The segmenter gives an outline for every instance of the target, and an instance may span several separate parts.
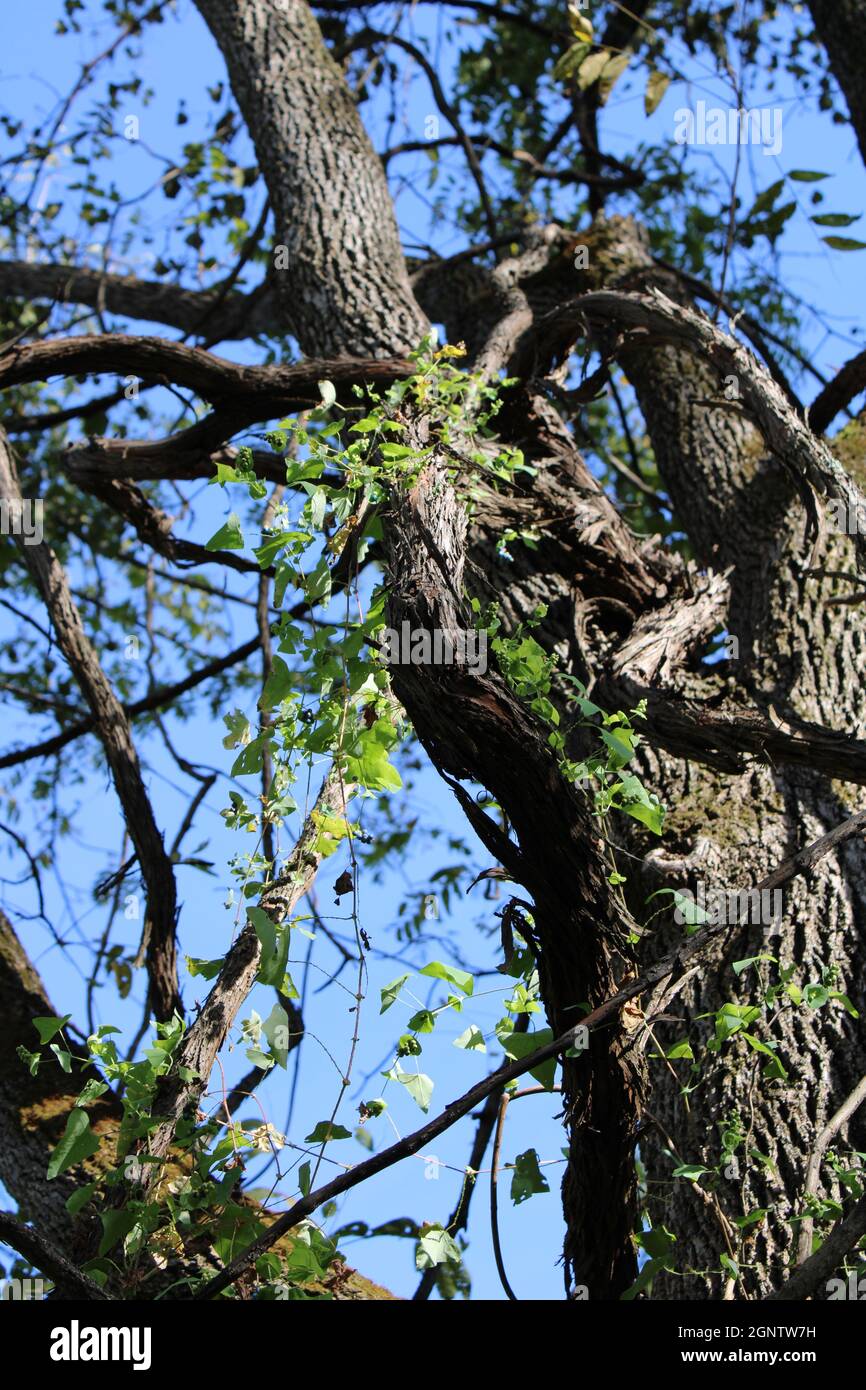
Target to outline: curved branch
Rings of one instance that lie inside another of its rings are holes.
[[[182,1008],[178,991],[175,935],[177,906],[174,872],[147,795],[127,716],[104,672],[86,634],[62,567],[47,543],[30,544],[18,536],[22,557],[49,613],[60,648],[93,714],[94,726],[102,742],[128,828],[139,859],[147,892],[146,917],[142,943],[148,970],[151,1006],[159,1019],[167,1019]],[[14,463],[4,437],[0,432],[0,499],[21,505],[21,494]]]
[[[792,406],[783,391],[743,345],[694,310],[674,302],[657,289],[645,295],[604,289],[584,295],[546,316],[529,337],[540,352],[560,354],[583,323],[594,333],[609,334],[613,325],[632,334],[618,350],[633,343],[646,349],[647,336],[682,347],[706,360],[718,374],[720,382],[728,375],[737,378],[740,400],[762,434],[767,446],[799,484],[808,483],[824,496],[841,501],[853,515],[866,515],[866,499],[824,442],[816,437]],[[862,561],[866,564],[866,537],[858,536],[854,541]]]
[[[61,376],[86,374],[135,375],[158,384],[165,381],[191,390],[204,399],[237,415],[241,425],[321,404],[317,382],[327,377],[339,391],[350,391],[353,385],[385,385],[410,374],[414,366],[405,358],[310,359],[294,366],[248,366],[234,363],[203,349],[151,336],[108,334],[79,336],[17,346],[0,353],[0,389]]]
[[[866,1076],[863,1076],[842,1104],[831,1117],[816,1139],[809,1161],[803,1195],[804,1204],[818,1192],[821,1165],[828,1146],[837,1133],[866,1100]],[[798,1259],[804,1263],[811,1253],[814,1224],[814,1219],[807,1209],[802,1220],[798,1242]]]
[[[248,295],[236,292],[226,295],[220,290],[189,290],[179,285],[108,273],[83,267],[12,260],[0,263],[0,297],[10,299],[25,298],[32,301],[50,300],[59,303],[75,303],[128,318],[164,324],[186,333],[196,333],[206,318],[208,335],[215,341],[238,339],[279,331],[272,294],[255,291]]]
[[[862,0],[809,0],[809,7],[818,36],[825,47],[833,74],[844,94],[862,158],[866,163],[866,87],[863,80],[862,63],[859,57],[866,43],[866,3]]]
[[[816,433],[821,434],[825,432],[836,416],[854,399],[866,390],[866,350],[863,350],[848,361],[818,395],[808,410],[809,423]]]
[[[103,1289],[75,1266],[53,1242],[47,1240],[35,1230],[22,1224],[10,1214],[0,1211],[0,1240],[23,1256],[35,1267],[52,1278],[61,1296],[88,1301],[107,1301],[109,1296]]]
[[[611,193],[642,185],[646,176],[638,169],[624,171],[618,176],[593,173],[585,169],[566,166],[555,168],[540,161],[528,151],[520,148],[513,149],[482,133],[466,136],[480,155],[490,150],[506,159],[524,166],[535,178],[566,184],[584,184],[600,187]],[[421,152],[447,146],[465,148],[463,139],[458,134],[429,140],[405,141],[383,152],[381,158],[386,167],[392,158],[405,153]]]
[[[454,8],[471,10],[500,22],[522,27],[545,38],[553,38],[557,36],[557,31],[530,16],[493,2],[493,0],[448,0],[449,4]],[[315,0],[313,8],[332,13],[341,13],[355,11],[373,7],[380,0],[319,0]],[[433,3],[439,6],[443,0],[420,0],[421,3]]]
[[[456,139],[464,151],[471,175],[477,187],[480,201],[490,237],[496,239],[498,232],[495,214],[487,190],[482,169],[473,143],[463,127],[456,109],[449,102],[435,69],[426,56],[416,45],[396,33],[385,33],[369,27],[352,36],[345,51],[371,43],[394,44],[403,50],[421,67],[427,78],[433,98],[439,110],[454,130]]]
[[[866,1194],[864,1194],[848,1213],[836,1225],[818,1250],[800,1265],[786,1282],[764,1301],[799,1301],[808,1298],[833,1275],[847,1255],[855,1248],[866,1233]]]

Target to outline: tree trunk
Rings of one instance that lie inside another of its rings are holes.
[[[428,327],[411,293],[385,173],[373,150],[342,73],[327,50],[307,0],[196,0],[197,6],[223,52],[233,91],[246,121],[269,192],[277,230],[273,276],[286,323],[308,356],[397,356],[414,348]]]

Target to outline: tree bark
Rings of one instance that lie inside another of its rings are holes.
[[[866,83],[859,58],[866,44],[866,3],[862,0],[809,0],[809,10],[812,16],[817,34],[827,51],[831,67],[845,98],[862,158],[866,163]]]
[[[275,220],[277,253],[284,246],[287,264],[275,258],[274,279],[285,322],[307,355],[396,356],[415,348],[428,326],[412,296],[385,174],[366,133],[342,73],[328,51],[306,0],[196,0],[197,6],[223,53],[233,91],[246,121],[269,192]]]

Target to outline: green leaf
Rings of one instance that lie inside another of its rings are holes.
[[[399,977],[383,988],[380,993],[381,1001],[380,1014],[386,1012],[396,1001],[403,986],[409,978],[408,973]]]
[[[327,509],[328,495],[324,488],[320,487],[314,489],[310,496],[310,520],[314,530],[318,531],[322,529],[325,514]]]
[[[673,1177],[683,1177],[694,1181],[701,1176],[711,1171],[711,1170],[701,1165],[695,1165],[683,1164],[673,1170]]]
[[[830,992],[828,988],[822,985],[814,984],[808,984],[805,988],[804,995],[807,1006],[811,1008],[816,1009],[823,1007],[830,1000]]]
[[[222,746],[229,751],[241,745],[246,745],[251,739],[251,728],[248,718],[239,710],[235,710],[223,716],[223,721],[229,731],[222,741]]]
[[[303,1141],[308,1144],[324,1144],[332,1141],[352,1138],[351,1132],[343,1126],[327,1121],[320,1121],[315,1126],[312,1132]]]
[[[474,980],[472,975],[464,971],[435,960],[419,971],[421,975],[440,979],[462,991],[466,996],[472,996],[474,988]]]
[[[72,1068],[72,1058],[70,1053],[66,1049],[62,1048],[57,1044],[52,1043],[49,1048],[55,1055],[63,1071],[70,1075]]]
[[[224,957],[208,960],[186,956],[186,962],[188,971],[191,976],[200,976],[206,980],[214,979],[222,968],[224,961]]]
[[[641,801],[636,801],[623,804],[621,808],[624,812],[644,825],[657,835],[661,835],[663,831],[665,809],[660,803],[652,804],[647,804]]]
[[[289,1049],[289,1018],[287,1012],[280,1003],[276,1001],[267,1019],[261,1025],[270,1047],[273,1058],[280,1067],[286,1068]]]
[[[734,962],[732,966],[735,974],[739,975],[752,965],[764,961],[773,962],[777,959],[770,955],[762,954]]]
[[[260,735],[245,746],[233,763],[231,771],[232,776],[254,775],[262,771],[264,753],[265,737]]]
[[[621,1295],[621,1301],[633,1301],[640,1292],[651,1284],[657,1273],[669,1267],[664,1259],[649,1259],[641,1268],[635,1281],[626,1292]]]
[[[245,544],[241,528],[240,518],[236,513],[232,513],[224,524],[205,544],[205,549],[210,551],[243,549]]]
[[[823,172],[804,170],[791,170],[788,177],[797,181],[808,182],[815,182],[825,179],[830,176]]]
[[[549,1042],[553,1040],[552,1029],[546,1028],[533,1033],[521,1033],[513,1032],[500,1037],[500,1042],[507,1056],[515,1060],[522,1060]],[[549,1089],[554,1085],[557,1060],[555,1056],[542,1062],[531,1070],[530,1074],[542,1085]]]
[[[386,719],[377,719],[375,723],[359,737],[346,757],[348,780],[362,785],[371,791],[384,791],[399,790],[402,786],[402,780],[399,773],[389,760],[389,751],[397,739],[392,725]]]
[[[550,1189],[547,1180],[540,1170],[537,1152],[532,1148],[516,1157],[512,1177],[510,1194],[514,1204],[518,1205],[536,1193],[548,1193]]]
[[[331,593],[332,577],[326,554],[323,553],[312,571],[304,577],[304,589],[307,600],[311,603],[325,603],[329,600]]]
[[[383,1074],[389,1079],[397,1081],[403,1085],[424,1113],[427,1113],[434,1088],[434,1083],[430,1077],[422,1073],[414,1073],[404,1072],[398,1061],[390,1071]]]
[[[281,530],[264,538],[261,545],[254,548],[253,553],[261,569],[265,569],[275,562],[282,552],[291,546],[293,542],[306,538],[303,533]],[[282,560],[279,565],[284,576],[289,568]]]
[[[428,1009],[422,1009],[414,1014],[409,1020],[408,1026],[411,1031],[425,1034],[433,1032],[436,1022],[436,1015]]]
[[[779,1079],[785,1079],[787,1073],[777,1055],[774,1047],[763,1042],[743,1029],[741,1035],[752,1049],[757,1052],[768,1056],[771,1060],[772,1066],[766,1074]]]
[[[99,1139],[91,1132],[89,1117],[84,1110],[77,1107],[69,1113],[64,1134],[52,1152],[47,1171],[47,1178],[52,1179],[95,1154],[99,1147]]]
[[[553,69],[553,76],[556,81],[563,81],[574,75],[579,68],[584,58],[590,51],[590,45],[583,41],[578,41],[570,46],[559,58]]]
[[[101,1213],[100,1217],[103,1228],[103,1234],[98,1251],[99,1257],[104,1255],[131,1232],[139,1220],[139,1213],[128,1209],[112,1209]]]
[[[311,818],[318,832],[313,843],[312,852],[322,854],[323,857],[329,857],[338,849],[340,844],[350,833],[350,827],[346,817],[322,813],[314,809],[311,813]]]
[[[771,185],[760,194],[755,201],[748,215],[750,219],[756,214],[768,212],[772,209],[779,194],[784,186],[784,179],[781,179]]]
[[[830,991],[830,999],[840,1003],[849,1015],[854,1018],[860,1018],[859,1011],[855,1008],[847,995],[837,991]]]
[[[652,1257],[658,1259],[665,1259],[671,1254],[677,1238],[663,1226],[655,1226],[638,1234],[636,1238],[641,1247]]]
[[[97,1099],[109,1090],[108,1085],[96,1078],[91,1078],[85,1085],[76,1100],[76,1105],[82,1107]]]
[[[247,907],[247,915],[253,926],[261,945],[261,956],[256,979],[263,983],[279,987],[282,983],[285,974],[290,940],[290,929],[287,923],[276,925],[264,910],[256,907]]]
[[[450,1262],[461,1263],[461,1253],[456,1243],[449,1233],[439,1226],[427,1229],[419,1238],[415,1259],[416,1269],[421,1271]]]
[[[476,1025],[471,1025],[454,1041],[453,1046],[463,1049],[483,1052],[487,1051],[486,1043],[483,1035]]]
[[[634,754],[633,736],[623,730],[613,731],[605,729],[600,731],[601,738],[613,754],[613,758],[609,760],[613,768],[618,769],[630,761]]]
[[[861,214],[822,213],[824,214],[814,215],[809,219],[817,225],[835,227],[848,227],[858,220],[863,215]]]
[[[379,451],[383,458],[389,461],[400,461],[414,456],[423,457],[422,455],[417,455],[417,451],[407,446],[391,442],[385,442],[379,446]]]
[[[38,1032],[41,1044],[47,1044],[65,1025],[70,1020],[71,1014],[62,1017],[54,1016],[46,1016],[34,1017],[32,1022]]]
[[[296,678],[283,658],[278,655],[274,657],[271,671],[266,681],[258,703],[259,710],[270,711],[276,708],[293,693]]]
[[[77,1188],[69,1197],[65,1203],[66,1210],[74,1216],[84,1207],[98,1189],[99,1183],[93,1182]]]
[[[736,1219],[735,1224],[742,1229],[746,1229],[750,1225],[754,1224],[764,1219],[768,1213],[769,1209],[760,1207],[753,1209],[747,1214]]]
[[[299,1189],[303,1197],[307,1196],[311,1189],[311,1163],[308,1160],[299,1167]]]
[[[836,236],[828,236],[821,239],[833,249],[837,249],[841,251],[851,251],[855,250],[866,249],[866,243],[846,237]]]

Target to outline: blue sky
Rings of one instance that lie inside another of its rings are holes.
[[[72,819],[72,832],[59,847],[58,874],[45,873],[47,914],[68,945],[62,952],[39,921],[18,920],[18,927],[59,1008],[81,1021],[88,956],[81,939],[100,929],[106,910],[94,903],[91,886],[120,862],[121,823],[115,797],[93,738],[73,746],[59,797]],[[111,168],[125,198],[145,194],[140,207],[160,236],[152,248],[133,240],[123,249],[123,270],[151,275],[154,258],[172,239],[177,207],[157,193],[147,194],[155,167],[147,149],[175,157],[184,139],[196,139],[214,108],[203,89],[223,77],[223,62],[190,0],[180,0],[175,18],[147,30],[139,73],[155,95],[147,107],[132,98],[127,113],[139,117],[142,144],[121,146]],[[373,942],[359,1060],[340,1120],[350,1126],[359,1099],[377,1096],[407,1004],[379,1017],[379,990],[397,975],[436,957],[491,971],[496,902],[483,899],[480,888],[432,926],[439,940],[421,951],[398,938],[398,904],[407,892],[428,892],[430,874],[444,861],[440,841],[420,845],[401,868],[361,887],[360,917]],[[528,1097],[510,1108],[504,1160],[535,1147],[552,1190],[515,1209],[508,1198],[508,1173],[500,1179],[500,1222],[509,1275],[519,1297],[561,1298],[559,1184],[562,1138],[556,1095]],[[222,954],[231,935],[232,916],[223,906],[229,878],[223,866],[240,847],[221,819],[233,755],[222,748],[222,727],[203,715],[190,722],[166,721],[186,756],[221,772],[186,850],[208,837],[203,855],[216,865],[215,877],[178,868],[183,952],[204,958]],[[59,40],[53,32],[61,0],[42,0],[37,6],[3,8],[0,106],[30,120],[49,113],[111,32],[103,25]],[[776,157],[748,150],[742,169],[743,204],[793,168],[828,171],[821,210],[857,213],[862,209],[862,170],[849,129],[832,125],[810,102],[784,89],[772,94],[758,86],[747,104],[779,104],[784,112],[782,151]],[[840,337],[833,339],[807,314],[806,338],[816,366],[831,374],[855,349],[856,300],[865,253],[840,254],[827,248],[809,217],[812,184],[790,185],[802,204],[780,241],[784,273],[805,304],[819,306]],[[327,1229],[362,1219],[372,1224],[402,1217],[443,1221],[456,1201],[473,1131],[465,1121],[438,1141],[433,1155],[419,1155],[346,1196]],[[289,1139],[297,1141],[329,1114],[352,1033],[351,1002],[339,983],[316,995],[340,959],[321,935],[314,944],[305,1012],[310,1033],[301,1050],[300,1077]],[[507,992],[501,976],[479,975],[472,1011],[445,1017],[424,1053],[424,1067],[436,1080],[431,1114],[485,1074],[497,1050],[481,1056],[450,1046],[469,1021],[489,1034]],[[603,138],[613,153],[627,154],[639,139],[673,139],[674,112],[699,100],[722,103],[726,90],[712,74],[692,65],[693,83],[675,83],[650,121],[644,117],[642,86],[622,78],[603,115]],[[432,242],[442,254],[460,248],[460,237],[438,222],[432,229],[424,186],[428,166],[423,153],[398,167],[397,213],[405,242]],[[387,1237],[342,1243],[348,1259],[398,1293],[410,1296],[416,1282],[410,1241]],[[189,789],[155,738],[146,750],[147,777],[158,821],[171,840],[189,802]],[[477,1191],[467,1259],[475,1298],[502,1298],[490,1244],[487,1181]],[[412,806],[426,825],[475,843],[446,788],[425,768],[416,774]],[[433,108],[422,76],[407,69],[394,140],[422,137]],[[196,507],[196,539],[205,540],[238,500],[204,484],[183,485]],[[107,980],[98,997],[97,1018],[134,1031],[140,1015],[144,987],[140,975],[124,1003]],[[408,1096],[396,1096],[388,1089],[389,1113],[372,1129],[378,1147],[417,1127],[423,1116]],[[344,863],[336,858],[324,868],[317,893],[328,927],[350,939],[351,921],[333,902],[331,886]],[[21,857],[0,858],[3,902],[14,914],[35,911],[32,889],[7,883],[21,872]],[[30,770],[19,786],[7,772],[3,790],[19,797],[17,831],[38,847],[41,807],[25,800]],[[268,1118],[282,1131],[288,1104],[287,1077],[270,1075],[257,1092]],[[441,14],[421,6],[414,23],[438,47],[440,69],[449,72],[454,48],[436,29]],[[33,739],[33,718],[9,705],[5,746]],[[228,605],[236,629],[214,644],[214,656],[249,636],[245,611]],[[64,171],[51,169],[39,192],[40,205],[62,196]],[[134,952],[141,923],[123,921],[112,939]],[[691,156],[731,171],[732,150],[696,151]],[[354,1162],[366,1155],[354,1138],[331,1148],[339,1161]],[[409,982],[422,1005],[441,994],[433,980]],[[229,1081],[247,1069],[243,1049],[236,1049],[225,1065]],[[219,351],[238,360],[256,357],[251,347],[232,343]],[[250,1003],[264,1015],[271,1010],[270,992],[258,989]],[[243,691],[236,702],[252,716],[256,696]],[[202,994],[199,979],[183,988],[187,1004]],[[573,215],[573,196],[561,194],[562,217]],[[189,123],[179,128],[174,119],[182,98]],[[442,163],[458,168],[460,154],[444,150]],[[476,847],[475,870],[488,866],[487,853]],[[816,387],[807,378],[797,383],[808,400]],[[381,112],[375,102],[369,116],[374,136]],[[233,592],[248,595],[253,588],[233,579]],[[290,1195],[295,1187],[288,1175],[279,1189]],[[686,66],[686,55],[673,48],[671,59]],[[355,988],[347,969],[339,981]]]

